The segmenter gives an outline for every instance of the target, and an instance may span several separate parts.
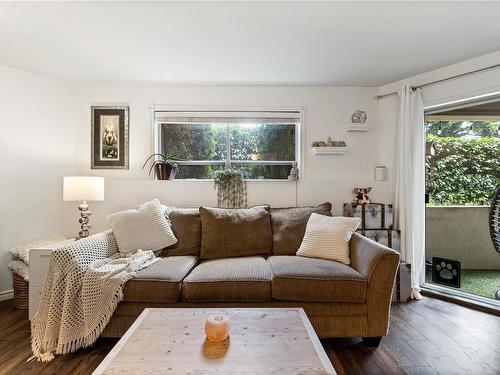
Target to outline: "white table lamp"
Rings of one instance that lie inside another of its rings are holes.
[[[104,201],[104,177],[76,176],[70,176],[68,177],[64,177],[63,184],[63,201],[81,201],[82,203],[78,206],[81,215],[79,222],[81,225],[81,231],[76,239],[84,238],[89,236],[89,232],[91,228],[89,224],[89,219],[91,215],[87,201]]]

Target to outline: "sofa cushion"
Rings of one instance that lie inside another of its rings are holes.
[[[269,215],[269,206],[257,206],[246,209],[228,209],[200,207],[200,213],[202,228],[202,233],[200,259],[211,259],[262,255],[266,255],[271,254],[272,242],[272,234]]]
[[[184,208],[176,208],[168,215],[171,224],[173,232],[178,241],[177,243],[164,249],[163,248],[162,256],[183,255],[188,255],[199,256],[201,243],[201,222],[198,208],[182,209]]]
[[[242,258],[230,258],[202,261],[184,280],[182,286],[182,300],[188,302],[266,302],[271,300],[271,273],[268,265],[265,259],[261,257],[244,257]]]
[[[313,213],[308,221],[304,238],[300,247],[296,254],[299,256],[309,257],[341,262],[349,266],[350,263],[350,242],[352,235],[357,229],[361,223],[361,219],[357,217],[329,217]]]
[[[119,251],[123,253],[135,252],[139,249],[157,251],[174,244],[178,241],[172,232],[170,224],[166,218],[164,211],[158,199],[145,203],[137,209],[121,211],[110,215],[107,218],[117,242]]]
[[[349,266],[341,263],[327,260],[300,257],[295,256],[272,256],[267,259],[273,275],[272,280],[272,297],[277,300],[286,301],[319,302],[364,303],[366,294],[367,283],[360,273]]]
[[[315,207],[272,208],[270,212],[273,240],[272,251],[273,255],[294,255],[301,245],[305,232],[307,223],[312,213],[315,213],[328,216],[332,216],[332,204],[327,202]]]
[[[174,303],[179,300],[182,280],[194,266],[197,261],[197,257],[191,256],[174,256],[162,258],[154,264],[138,272],[135,277],[127,282],[124,287],[124,302],[163,302]]]

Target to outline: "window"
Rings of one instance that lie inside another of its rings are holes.
[[[292,169],[297,167],[300,112],[176,112],[163,111],[155,113],[155,134],[157,151],[173,153],[182,160],[178,164],[177,179],[211,179],[215,171],[227,168],[241,170],[247,179],[288,179]]]

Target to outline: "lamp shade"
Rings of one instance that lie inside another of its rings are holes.
[[[70,176],[68,177],[64,177],[63,184],[63,201],[104,201],[104,177],[76,176]]]

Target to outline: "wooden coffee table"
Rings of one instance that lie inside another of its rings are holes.
[[[96,370],[93,374],[262,374],[336,374],[319,340],[302,308],[279,308],[189,309],[152,308],[145,309]],[[206,340],[204,330],[204,322],[210,314],[226,313],[233,322],[230,337],[222,343],[212,343]]]

